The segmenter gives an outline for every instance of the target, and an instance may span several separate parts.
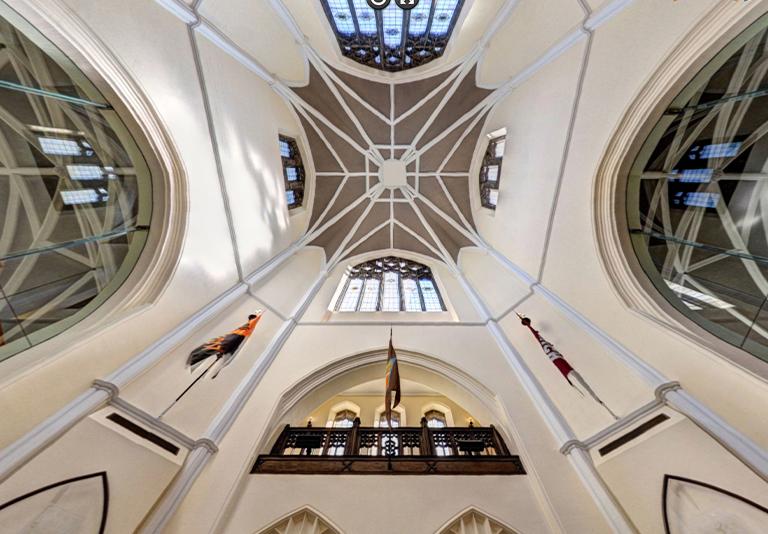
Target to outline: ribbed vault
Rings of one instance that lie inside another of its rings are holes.
[[[311,63],[309,81],[305,87],[290,89],[290,99],[300,117],[313,158],[316,178],[314,203],[310,224],[311,244],[323,247],[330,262],[372,251],[393,248],[411,251],[438,259],[457,258],[461,247],[474,245],[475,228],[470,203],[470,166],[484,122],[493,104],[492,91],[478,88],[475,83],[476,62],[472,59],[439,75],[405,83],[385,83],[366,80],[337,70],[319,59]]]

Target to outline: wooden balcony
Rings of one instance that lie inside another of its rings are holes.
[[[410,475],[520,475],[526,473],[518,456],[511,455],[495,427],[471,427],[429,428],[424,418],[420,427],[386,428],[361,427],[357,418],[351,428],[294,428],[286,426],[269,454],[259,456],[251,470],[251,474],[364,474],[387,475],[393,474]]]

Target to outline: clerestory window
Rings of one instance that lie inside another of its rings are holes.
[[[506,143],[506,130],[504,129],[489,134],[489,140],[486,152],[484,156],[479,178],[481,198],[481,202],[482,206],[490,209],[495,210],[498,202],[499,186],[501,174],[502,164]]]
[[[289,209],[300,207],[303,202],[305,178],[305,174],[302,160],[296,140],[287,136],[279,135],[279,142],[280,152],[282,163],[287,204]]]
[[[342,282],[343,286],[334,307],[335,311],[342,312],[441,312],[446,310],[431,271],[429,267],[413,261],[394,257],[387,257],[359,264],[349,268]]]
[[[384,10],[373,10],[366,0],[321,0],[327,17],[336,36],[342,55],[366,66],[387,71],[399,71],[423,65],[443,55],[461,10],[464,0],[421,0],[416,7],[406,10],[397,6],[396,2],[391,2]]]

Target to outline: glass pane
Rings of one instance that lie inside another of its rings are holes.
[[[365,283],[363,295],[359,311],[364,312],[372,312],[377,311],[378,307],[380,283],[378,279],[368,279]]]
[[[339,311],[344,312],[352,312],[357,310],[357,306],[363,286],[363,279],[351,279],[348,285],[341,303],[339,307]]]
[[[350,35],[355,32],[354,22],[349,7],[348,0],[328,0],[328,4],[337,30],[340,34]]]
[[[412,279],[405,279],[402,284],[403,286],[403,298],[406,312],[418,312],[423,311],[416,280]]]
[[[494,156],[497,158],[502,158],[504,155],[505,149],[505,145],[506,141],[502,137],[502,139],[495,141],[494,150]]]
[[[281,157],[290,158],[291,156],[291,151],[289,143],[287,141],[280,139],[279,142]]]
[[[390,3],[382,12],[383,26],[383,34],[385,46],[392,48],[400,47],[402,40],[402,29],[403,25],[404,11],[394,3]]]
[[[123,122],[81,72],[59,53],[47,55],[56,48],[18,18],[19,28],[0,17],[0,47],[10,60],[0,63],[0,109],[6,110],[0,119],[0,145],[5,147],[0,158],[0,219],[7,223],[0,227],[0,294],[5,295],[0,313],[1,359],[11,353],[11,344],[20,348],[47,339],[86,315],[112,292],[130,272],[145,242],[151,211],[151,181],[145,161]],[[23,336],[28,343],[17,343]]]
[[[368,4],[366,0],[354,0],[354,5],[360,31],[361,34],[368,36],[374,36],[378,34],[375,14]]]
[[[384,274],[382,302],[382,311],[389,312],[400,312],[400,307],[399,277],[396,273],[388,272]]]
[[[421,0],[416,8],[412,8],[410,14],[409,35],[414,36],[423,36],[426,32],[429,21],[429,18],[432,5],[432,0]],[[366,1],[364,0],[356,0],[359,1]]]
[[[437,2],[433,19],[432,25],[430,29],[430,35],[435,36],[441,36],[446,35],[449,31],[451,22],[460,0],[435,0]]]
[[[490,182],[497,182],[499,173],[499,165],[492,165],[487,167],[486,174],[486,180]]]
[[[368,4],[368,0],[321,0],[329,23],[335,34],[342,55],[368,67],[390,71],[398,71],[423,65],[442,56],[447,45],[464,0],[421,0],[418,5],[406,13],[393,2],[381,11],[374,11]]]
[[[419,282],[422,292],[427,313],[428,312],[438,312],[443,311],[442,305],[433,282],[430,280],[420,280]]]

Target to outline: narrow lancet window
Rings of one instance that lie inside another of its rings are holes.
[[[280,154],[281,156],[287,203],[289,209],[300,207],[303,203],[305,176],[302,160],[296,140],[292,138],[280,135],[279,138]]]
[[[506,130],[502,129],[488,135],[489,140],[486,152],[483,159],[479,178],[481,199],[481,203],[483,207],[495,210],[498,202],[499,186],[501,174],[502,164],[506,143]]]

